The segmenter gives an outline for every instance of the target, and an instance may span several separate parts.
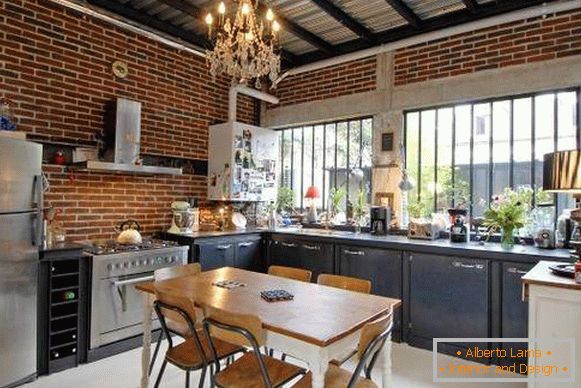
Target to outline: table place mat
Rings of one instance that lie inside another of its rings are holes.
[[[232,289],[240,287],[245,287],[246,285],[247,284],[234,280],[222,280],[211,284],[212,285],[223,288],[228,289]]]
[[[269,290],[265,291],[261,291],[261,297],[268,302],[288,301],[294,299],[294,295],[284,290]]]

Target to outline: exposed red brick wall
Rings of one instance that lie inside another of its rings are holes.
[[[171,217],[169,209],[171,202],[193,196],[204,198],[206,191],[206,177],[187,175],[176,177],[159,177],[139,176],[92,172],[75,172],[71,175],[64,167],[45,165],[43,169],[49,178],[50,190],[45,196],[45,203],[64,209],[64,213],[58,217],[65,223],[68,237],[75,240],[102,238],[113,238],[116,234],[113,227],[126,219],[134,219],[140,222],[146,234],[169,228]]]
[[[43,141],[95,145],[94,137],[103,127],[104,107],[107,101],[120,96],[142,101],[142,153],[200,159],[208,158],[208,125],[227,119],[227,91],[230,83],[224,79],[212,81],[203,58],[168,47],[160,43],[83,15],[45,0],[3,0],[0,4],[0,97],[7,96],[14,101],[19,129],[29,133],[29,138]],[[169,203],[190,195],[205,199],[205,177],[141,177],[88,173],[75,173],[77,180],[71,183],[62,170],[46,166],[52,186],[45,200],[64,209],[63,219],[68,233],[76,238],[91,238],[108,236],[116,223],[129,216],[143,222],[149,231],[167,227]],[[242,96],[239,100],[239,120],[255,123],[254,100]],[[126,61],[130,75],[124,80],[114,78],[110,65],[116,60]]]
[[[369,91],[376,89],[376,57],[371,57],[364,59],[353,61],[319,70],[312,71],[285,78],[277,87],[275,94],[280,98],[280,106],[302,103]]]
[[[540,17],[496,26],[417,45],[399,50],[395,53],[395,86],[492,69],[548,60],[568,56],[581,54],[581,11],[577,10],[549,16],[545,18]]]

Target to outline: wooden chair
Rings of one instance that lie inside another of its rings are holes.
[[[211,339],[211,349],[207,338],[201,329],[196,328],[196,312],[193,302],[186,297],[170,293],[161,292],[156,289],[156,300],[154,304],[154,309],[160,322],[162,330],[167,339],[169,347],[166,352],[165,357],[155,384],[155,388],[159,385],[168,362],[181,369],[186,371],[186,388],[190,387],[190,371],[201,370],[201,375],[198,387],[203,387],[207,369],[215,360],[218,364],[221,360],[229,358],[239,352],[245,352],[245,348],[217,339]],[[167,324],[170,315],[173,321],[178,317],[188,327],[188,333],[184,336],[185,341],[175,346]]]
[[[220,338],[228,342],[242,346],[250,347],[252,350],[221,370],[220,364],[214,356],[214,372],[211,377],[213,386],[217,386],[221,388],[249,388],[260,387],[273,388],[282,386],[296,377],[305,373],[305,369],[260,353],[260,346],[264,346],[266,334],[262,326],[262,322],[258,316],[237,314],[213,308],[207,306],[203,309],[205,313],[204,326],[206,337],[211,338],[210,343],[212,350],[217,349],[214,338]]]
[[[154,280],[159,281],[188,276],[193,276],[201,273],[201,265],[198,263],[187,264],[187,265],[168,267],[159,269],[154,272]],[[188,327],[179,314],[172,311],[167,311],[166,324],[169,332],[185,339],[188,335],[189,331]],[[160,332],[152,358],[149,369],[149,375],[151,375],[160,347],[164,334],[163,330]]]
[[[371,291],[371,282],[368,280],[345,276],[338,275],[324,274],[319,274],[317,281],[318,284],[362,293],[369,294]]]
[[[312,272],[307,270],[297,268],[281,266],[273,265],[268,268],[268,274],[271,275],[291,279],[306,282],[310,282],[312,277]]]
[[[377,388],[378,386],[371,379],[371,374],[377,360],[380,351],[388,339],[393,327],[393,320],[391,314],[387,314],[365,325],[362,330],[358,347],[347,357],[340,361],[331,361],[325,375],[325,387],[330,388]],[[310,388],[312,385],[312,376],[309,372],[298,382],[292,388]],[[340,366],[355,355],[357,355],[359,360],[353,373],[345,369]],[[364,372],[365,377],[361,377],[361,372]]]

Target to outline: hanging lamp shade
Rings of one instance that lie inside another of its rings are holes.
[[[307,190],[306,195],[305,193],[305,198],[310,199],[320,198],[320,193],[319,189],[315,186],[310,186]]]
[[[543,176],[543,190],[551,192],[565,192],[573,194],[581,194],[581,150],[571,150],[567,151],[560,151],[544,155]]]

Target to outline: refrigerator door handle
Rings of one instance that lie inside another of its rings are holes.
[[[31,240],[33,246],[40,246],[42,239],[43,234],[42,209],[43,199],[44,183],[43,185],[44,179],[43,175],[35,175],[34,178],[33,206],[37,211],[35,215],[33,215],[32,226],[32,242]]]

